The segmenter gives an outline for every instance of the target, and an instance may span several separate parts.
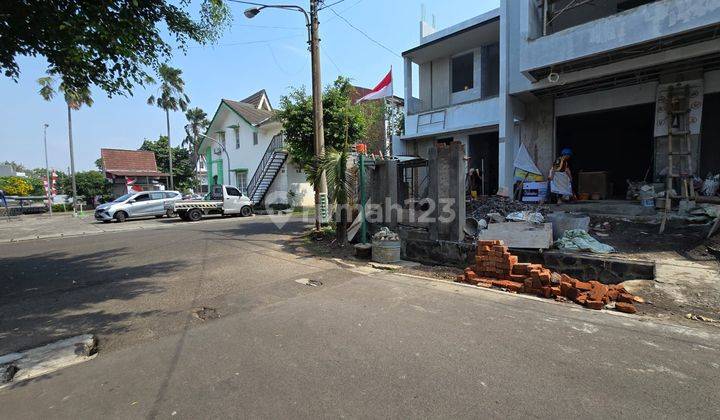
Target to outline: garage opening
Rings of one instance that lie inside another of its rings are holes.
[[[701,141],[700,163],[698,175],[704,178],[710,173],[715,174],[720,173],[720,159],[717,158],[720,156],[720,118],[716,118],[720,113],[720,93],[709,94],[704,96],[702,115]]]
[[[468,169],[477,169],[480,176],[479,183],[478,194],[492,195],[497,193],[498,189],[499,159],[498,161],[499,147],[499,139],[497,131],[487,133],[475,134],[468,136],[468,152],[469,156]]]
[[[579,172],[607,172],[608,184],[608,197],[624,198],[627,190],[627,180],[634,181],[645,180],[652,183],[654,104],[644,104],[621,108],[596,112],[558,117],[556,123],[556,133],[558,152],[564,148],[571,148],[573,153],[570,165],[573,175],[573,190],[577,192]]]

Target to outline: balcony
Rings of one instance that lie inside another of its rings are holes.
[[[404,139],[427,137],[440,134],[446,134],[498,125],[500,120],[498,96],[487,99],[467,102],[440,108],[432,109],[421,113],[410,112],[405,116],[405,132]],[[418,98],[413,98],[408,105],[418,110],[422,108],[422,103]]]
[[[520,62],[520,71],[533,82],[546,78],[552,73],[569,73],[665,51],[671,49],[708,42],[714,38],[720,22],[720,3],[716,0],[659,0],[600,18],[586,21],[543,36],[543,26],[538,16],[530,12],[526,31],[531,38],[533,34],[537,38],[521,41]]]

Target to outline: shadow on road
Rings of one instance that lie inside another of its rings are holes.
[[[130,326],[131,318],[146,317],[158,312],[153,310],[140,312],[123,310],[123,305],[112,305],[117,311],[108,312],[96,305],[112,300],[127,301],[144,294],[162,293],[163,288],[147,279],[155,275],[171,273],[185,268],[185,264],[177,261],[130,266],[113,263],[112,259],[126,254],[124,247],[100,252],[81,254],[72,254],[64,252],[39,253],[18,257],[0,257],[2,272],[0,279],[0,354],[6,353],[40,345],[65,337],[85,333],[94,333],[100,336],[124,331]]]

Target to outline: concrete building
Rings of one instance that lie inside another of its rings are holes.
[[[689,167],[679,168],[681,172],[700,175],[720,171],[720,121],[712,116],[720,112],[720,2],[716,0],[611,0],[590,2],[574,0],[501,0],[500,8],[435,33],[427,24],[421,24],[421,44],[403,53],[405,65],[406,124],[403,146],[421,157],[430,143],[452,139],[464,142],[471,167],[477,167],[480,159],[491,172],[497,167],[497,189],[510,192],[513,184],[513,160],[522,141],[538,166],[546,175],[558,150],[567,146],[574,150],[572,165],[575,171],[606,171],[613,195],[623,195],[626,180],[662,181],[668,169],[667,143],[668,120],[665,110],[670,88],[689,92],[689,151]],[[419,98],[412,97],[414,64],[419,78]],[[498,80],[496,97],[492,95],[494,80]],[[496,69],[494,49],[499,49]]]
[[[205,135],[213,138],[215,142],[205,139],[201,144],[199,149],[203,155],[207,181],[210,185],[219,184],[227,184],[237,186],[256,203],[262,202],[270,196],[272,203],[291,204],[297,206],[311,206],[314,202],[314,193],[303,171],[290,162],[284,147],[284,140],[281,134],[282,123],[274,118],[275,113],[265,91],[261,90],[240,101],[222,99]],[[223,144],[228,155],[226,155],[216,141]]]

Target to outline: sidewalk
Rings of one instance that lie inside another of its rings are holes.
[[[96,221],[90,212],[81,217],[75,217],[71,214],[56,214],[51,216],[47,214],[37,215],[27,215],[12,217],[9,221],[6,217],[0,220],[0,243],[15,242],[30,240],[69,237],[145,229],[156,229],[173,226],[180,219],[147,219],[133,220],[123,223],[104,223]]]

